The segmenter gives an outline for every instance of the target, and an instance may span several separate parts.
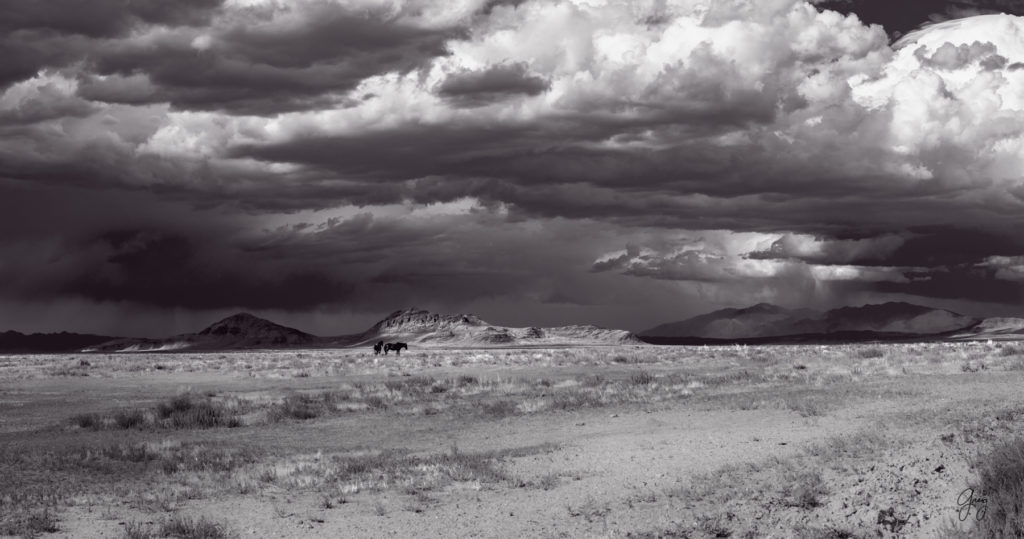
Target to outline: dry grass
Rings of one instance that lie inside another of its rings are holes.
[[[440,379],[424,376],[390,378],[382,381],[342,384],[335,389],[289,393],[276,398],[236,396],[220,399],[181,396],[148,409],[133,408],[100,414],[94,413],[76,415],[70,421],[71,425],[88,430],[111,430],[200,429],[241,426],[243,421],[239,414],[248,412],[244,424],[251,425],[289,421],[304,421],[362,412],[427,415],[445,412],[474,415],[495,419],[518,415],[627,404],[648,404],[686,399],[707,383],[719,387],[749,380],[745,375],[712,378],[638,371],[614,378],[583,375],[554,383],[548,379],[483,378],[467,375]]]
[[[0,535],[33,538],[45,533],[53,533],[60,530],[56,516],[49,508],[28,510],[22,513],[16,513],[5,515],[0,520]]]
[[[71,424],[80,428],[93,430],[116,429],[204,429],[222,427],[237,427],[243,425],[236,415],[236,410],[232,410],[220,403],[214,402],[208,397],[204,398],[185,394],[160,403],[150,409],[127,409],[105,414],[90,413],[77,415],[71,418]]]
[[[342,383],[330,390],[293,392],[268,399],[237,396],[231,400],[184,396],[148,409],[129,409],[103,414],[82,414],[72,419],[72,424],[84,429],[195,429],[240,426],[243,422],[239,414],[261,412],[245,416],[244,423],[250,425],[288,421],[306,421],[359,412],[424,415],[443,413],[469,413],[492,419],[548,412],[560,412],[619,405],[649,405],[728,393],[740,410],[770,407],[792,410],[807,418],[826,415],[845,401],[831,395],[850,395],[845,386],[876,377],[903,376],[924,367],[956,372],[965,350],[972,353],[987,347],[954,346],[948,362],[934,363],[926,357],[928,348],[917,345],[890,345],[879,355],[880,346],[841,345],[832,347],[807,346],[655,348],[651,347],[628,348],[628,357],[614,349],[573,349],[550,351],[512,351],[497,359],[498,353],[473,351],[423,352],[402,356],[403,369],[412,370],[442,354],[457,362],[461,359],[506,361],[514,365],[527,359],[561,365],[602,364],[621,367],[599,376],[584,374],[561,380],[508,378],[463,374],[441,379],[427,374],[392,376],[383,380]],[[331,370],[317,361],[331,356],[324,350],[295,355],[283,351],[264,359],[265,368],[286,365],[283,375],[294,372],[323,372]],[[179,369],[167,359],[182,361],[237,362],[247,354],[189,356],[164,354],[164,361]],[[345,368],[360,364],[358,351],[337,351]],[[94,355],[89,368],[103,370],[104,359]],[[758,397],[764,390],[777,393],[770,400]],[[255,360],[245,366],[255,371]],[[727,389],[743,388],[741,395]],[[793,390],[775,392],[784,386]],[[806,387],[820,392],[803,392]]]
[[[425,455],[417,455],[399,450],[390,450],[346,453],[329,456],[319,455],[291,456],[253,470],[262,481],[290,489],[309,489],[346,494],[368,491],[381,491],[393,489],[414,493],[433,490],[452,483],[503,484],[514,487],[531,485],[506,473],[499,464],[503,460],[554,451],[557,446],[543,445],[478,453],[461,452],[454,444],[448,452]]]
[[[667,490],[665,495],[698,505],[694,510],[704,511],[696,526],[691,524],[655,531],[656,536],[678,537],[703,536],[733,536],[746,529],[747,536],[757,536],[756,530],[776,529],[786,517],[796,522],[807,519],[799,514],[817,510],[827,503],[831,494],[827,479],[846,474],[862,463],[873,462],[884,452],[898,447],[900,442],[884,431],[875,429],[848,436],[832,437],[821,443],[808,446],[793,456],[785,458],[774,457],[760,461],[726,466],[712,472],[695,476],[688,484]],[[762,521],[736,520],[735,515],[744,514],[743,507],[760,507],[771,519]],[[804,529],[814,537],[846,537],[848,532],[840,528]]]
[[[998,443],[975,461],[974,465],[978,478],[975,484],[971,485],[973,502],[960,504],[960,510],[965,513],[959,516],[970,518],[974,523],[973,533],[980,537],[1024,537],[1024,439],[1017,438]],[[974,511],[969,511],[973,505]]]
[[[335,392],[321,394],[317,397],[299,394],[286,396],[280,406],[275,407],[269,412],[268,417],[272,422],[280,421],[286,419],[309,420],[320,416],[333,404]]]
[[[739,391],[698,393],[698,401],[710,408],[726,408],[740,410],[774,409],[779,410],[790,410],[808,418],[821,417],[852,403],[882,399],[891,400],[903,400],[917,395],[915,391],[886,388],[881,390],[841,383],[826,383],[821,385],[784,385],[776,384],[746,387]]]
[[[866,348],[862,348],[857,351],[857,356],[863,359],[868,359],[881,358],[886,356],[885,352],[882,348],[878,347],[868,347]]]
[[[79,446],[47,451],[28,448],[10,448],[0,453],[0,501],[0,530],[22,529],[21,534],[33,529],[42,530],[55,520],[54,511],[69,501],[85,495],[102,496],[121,495],[143,509],[168,510],[182,500],[200,498],[231,490],[236,483],[232,477],[240,470],[254,467],[260,456],[253,449],[174,441],[116,443]]]
[[[696,476],[690,485],[670,490],[667,494],[672,497],[687,499],[698,499],[715,504],[727,505],[742,500],[758,500],[761,505],[770,506],[812,508],[820,505],[821,499],[825,494],[821,477],[821,463],[802,463],[793,458],[785,459],[772,458],[766,461],[726,466],[713,472]]]
[[[186,352],[7,356],[7,361],[0,361],[0,377],[8,379],[72,376],[110,377],[125,372],[132,373],[215,372],[284,379],[367,374],[393,368],[413,372],[434,368],[493,365],[551,367],[612,365],[655,367],[685,365],[700,369],[728,366],[749,368],[773,378],[784,377],[783,370],[792,374],[795,365],[804,366],[813,378],[828,370],[861,373],[855,376],[889,376],[907,373],[955,373],[963,362],[982,361],[989,370],[1024,369],[1024,347],[1014,343],[990,342],[934,342],[924,343],[801,345],[658,347],[646,345],[614,347],[585,347],[558,349],[496,349],[452,350],[419,348],[402,355],[400,360],[375,356],[370,349],[275,351],[245,351],[210,354]]]
[[[787,505],[803,509],[810,509],[822,505],[822,499],[829,493],[825,485],[820,472],[813,470],[787,470],[784,474],[781,491],[784,500]]]
[[[204,517],[194,518],[178,514],[155,525],[150,525],[134,522],[128,522],[125,527],[123,539],[146,539],[167,538],[190,539],[228,539],[237,536],[222,524],[211,521]]]

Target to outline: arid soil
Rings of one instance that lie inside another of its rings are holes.
[[[957,497],[976,480],[972,465],[992,444],[1012,437],[1024,420],[1024,377],[1017,351],[1004,343],[877,346],[678,348],[636,347],[546,350],[427,350],[384,359],[363,351],[276,352],[224,354],[0,357],[0,470],[9,480],[0,489],[0,515],[3,533],[65,537],[159,537],[167,521],[184,518],[209,525],[219,537],[933,537],[970,529],[977,515],[959,521]],[[196,409],[203,402],[222,423],[179,420],[174,407]],[[135,424],[116,415],[126,411],[143,410]],[[163,404],[185,395],[192,404]]]

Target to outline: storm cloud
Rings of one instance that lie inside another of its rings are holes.
[[[475,312],[497,324],[593,323],[637,329],[720,307],[770,301],[789,306],[825,307],[897,299],[984,313],[1011,314],[1024,289],[1024,243],[1013,231],[1024,225],[1024,70],[1024,4],[1012,0],[890,3],[864,0],[675,2],[553,0],[424,2],[413,0],[114,2],[1,2],[0,138],[0,301],[32,314],[15,329],[50,330],[42,304],[107,313],[88,330],[116,332],[129,311],[144,318],[131,331],[160,333],[170,317],[197,323],[234,309],[255,309],[327,334],[361,330],[345,326],[409,306]]]
[[[523,62],[509,65],[496,65],[481,71],[468,71],[450,75],[438,88],[439,94],[463,106],[480,106],[519,94],[535,96],[549,89],[549,83],[542,78],[529,74],[527,65]]]

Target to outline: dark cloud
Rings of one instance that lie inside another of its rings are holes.
[[[751,178],[755,170],[760,183],[773,194],[789,193],[790,197],[827,194],[850,187],[808,178],[818,171],[779,166],[763,149],[752,149],[744,155],[699,139],[732,130],[744,120],[759,121],[758,113],[739,106],[719,116],[712,111],[677,111],[653,120],[607,121],[582,115],[529,125],[416,125],[345,136],[309,136],[274,144],[240,145],[230,150],[230,156],[299,164],[346,181],[364,181],[364,194],[379,192],[391,201],[397,194],[423,202],[473,196],[521,204],[524,208],[550,215],[574,216],[646,213],[654,218],[679,208],[658,191],[681,194],[698,192],[712,196],[730,197],[751,192]],[[699,140],[685,143],[666,141],[664,149],[609,147],[608,142],[628,144],[630,138],[653,128],[668,139],[675,130],[685,139],[692,135]],[[880,198],[900,186],[865,178],[863,188],[866,197]],[[617,197],[619,207],[607,208],[599,189],[622,188],[634,194],[634,200]],[[554,196],[549,209],[543,201]],[[563,200],[558,190],[568,188]],[[535,209],[534,198],[542,205]]]
[[[896,265],[934,267],[954,267],[971,265],[982,261],[989,256],[1005,256],[1016,255],[1024,252],[1024,240],[1006,230],[1000,233],[964,229],[946,226],[911,229],[912,235],[887,258],[888,262]]]
[[[439,95],[449,99],[459,107],[475,107],[521,95],[535,96],[547,90],[551,84],[543,78],[529,73],[528,66],[523,62],[491,66],[485,70],[473,71],[465,71],[450,75],[438,88]]]
[[[442,202],[467,196],[514,205],[528,215],[574,218],[597,218],[644,226],[812,232],[826,235],[899,233],[911,227],[941,224],[947,211],[969,212],[975,224],[989,230],[1010,226],[1017,219],[1011,214],[959,199],[959,187],[934,184],[909,186],[880,175],[834,177],[837,159],[781,162],[764,148],[749,148],[743,153],[700,141],[674,144],[663,149],[608,148],[599,143],[633,132],[632,126],[573,121],[529,126],[412,126],[351,136],[300,138],[280,144],[235,147],[232,156],[257,158],[269,162],[288,162],[314,168],[320,174],[361,183],[360,200]],[[709,128],[728,129],[709,120]]]
[[[8,60],[0,63],[0,89],[16,82],[30,78],[40,70],[48,66],[61,66],[71,62],[77,56],[67,49],[74,46],[69,43],[78,40],[40,36],[38,32],[28,31],[16,31],[0,35],[0,55]]]
[[[121,78],[88,80],[82,95],[111,102],[129,103],[168,102],[177,108],[221,111],[245,114],[269,114],[344,103],[344,94],[368,77],[389,72],[405,72],[416,68],[432,58],[446,54],[445,42],[459,34],[458,28],[426,29],[412,26],[383,13],[357,12],[336,4],[315,3],[278,16],[286,20],[277,23],[242,20],[224,23],[203,33],[187,32],[165,35],[154,42],[128,39],[108,43],[98,49],[93,58],[96,74]]]
[[[997,278],[995,269],[979,268],[972,265],[961,265],[932,270],[906,282],[878,282],[874,290],[884,293],[895,293],[927,298],[966,300],[974,302],[1013,305],[1019,305],[1024,299],[1024,286],[1019,282],[1013,282]]]
[[[341,275],[324,272],[330,267],[262,263],[259,257],[247,256],[237,238],[237,217],[225,217],[221,212],[196,210],[192,205],[173,201],[144,191],[123,192],[15,182],[0,182],[0,256],[5,262],[0,268],[0,298],[52,302],[67,298],[165,308],[176,307],[194,309],[243,307],[297,309],[338,302],[350,294],[350,286]]]
[[[454,310],[471,301],[527,296],[537,290],[551,292],[552,278],[572,284],[569,291],[582,285],[571,276],[572,261],[586,258],[592,249],[585,241],[567,250],[562,244],[573,243],[572,237],[556,233],[548,244],[537,245],[529,223],[507,225],[504,232],[480,235],[503,221],[502,216],[486,211],[413,219],[379,216],[366,212],[336,217],[314,217],[312,221],[295,220],[272,229],[252,230],[244,222],[258,221],[258,215],[239,222],[239,217],[213,208],[201,210],[145,192],[96,191],[54,184],[0,183],[0,278],[0,301],[45,302],[57,303],[70,299],[92,305],[122,305],[126,312],[145,310],[155,319],[152,309],[174,309],[195,313],[236,309],[275,310],[285,320],[297,313],[333,308],[384,311],[413,304]],[[586,291],[572,294],[600,298]],[[338,328],[335,333],[358,328]]]
[[[351,296],[352,286],[322,273],[317,269],[286,268],[281,272],[268,273],[265,265],[256,268],[240,263],[225,265],[222,257],[229,253],[208,254],[205,247],[188,238],[152,231],[115,231],[103,235],[90,243],[74,246],[79,252],[62,255],[67,258],[76,258],[75,275],[55,290],[39,290],[38,294],[50,293],[56,296],[76,296],[98,301],[127,301],[167,308],[205,309],[232,306],[240,308],[276,308],[290,310],[310,309],[323,304],[336,304]]]
[[[243,114],[270,114],[345,103],[344,94],[369,76],[416,69],[432,58],[446,54],[445,42],[462,34],[457,27],[422,28],[379,10],[354,10],[332,3],[297,4],[281,11],[261,7],[229,15],[220,9],[221,0],[193,0],[186,2],[133,2],[126,6],[116,1],[81,2],[77,0],[54,2],[8,2],[11,6],[0,6],[7,15],[1,23],[0,51],[7,59],[0,68],[0,85],[28,78],[41,69],[83,65],[81,96],[96,101],[129,104],[168,103],[179,109],[212,110]]]
[[[818,238],[810,242],[807,238],[784,234],[766,250],[751,252],[747,256],[752,259],[775,260],[798,260],[810,263],[827,265],[892,266],[915,268],[916,277],[924,277],[933,273],[947,274],[951,268],[969,268],[992,257],[1008,257],[1024,252],[1024,241],[1010,233],[993,231],[964,229],[951,226],[929,226],[925,227],[911,227],[897,234],[852,239]],[[960,287],[958,293],[970,296],[970,287]]]
[[[61,34],[76,34],[92,37],[112,37],[122,35],[141,24],[156,24],[172,26],[185,25],[200,25],[208,22],[212,15],[222,4],[224,0],[178,0],[171,2],[159,0],[134,0],[127,2],[120,0],[50,0],[43,2],[28,2],[17,0],[0,0],[0,11],[5,15],[0,21],[0,29],[9,31],[19,29],[45,30]]]
[[[815,264],[836,265],[869,265],[888,264],[894,251],[898,250],[906,241],[905,237],[897,235],[887,235],[875,238],[849,239],[840,239],[799,237],[791,234],[785,234],[773,243],[769,249],[762,251],[755,251],[745,255],[751,259],[774,260],[798,260]]]
[[[496,9],[505,8],[513,9],[528,2],[528,0],[487,0],[481,9],[482,14],[488,15]]]
[[[224,0],[188,0],[169,2],[158,0],[146,0],[127,2],[119,0],[59,0],[40,2],[25,2],[17,0],[0,0],[0,57],[5,58],[0,64],[0,87],[31,77],[43,68],[60,68],[88,59],[91,53],[106,39],[125,35],[135,29],[148,25],[163,25],[171,27],[183,25],[200,25],[208,23]]]
[[[457,29],[429,30],[404,23],[385,13],[352,9],[328,3],[317,3],[295,15],[299,19],[286,24],[233,24],[215,37],[213,48],[220,50],[227,56],[237,56],[249,62],[283,68],[307,68],[319,63],[333,63],[359,55],[367,55],[359,62],[368,64],[376,62],[382,64],[378,68],[380,72],[387,71],[386,66],[398,64],[397,59],[408,53],[416,53],[416,60],[445,53],[444,40],[461,35]]]

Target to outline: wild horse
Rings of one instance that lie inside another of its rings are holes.
[[[384,344],[383,349],[385,355],[387,355],[388,351],[392,350],[396,352],[396,355],[400,355],[400,351],[404,348],[404,349],[408,349],[408,345],[405,343],[397,342],[395,343],[390,343]]]

